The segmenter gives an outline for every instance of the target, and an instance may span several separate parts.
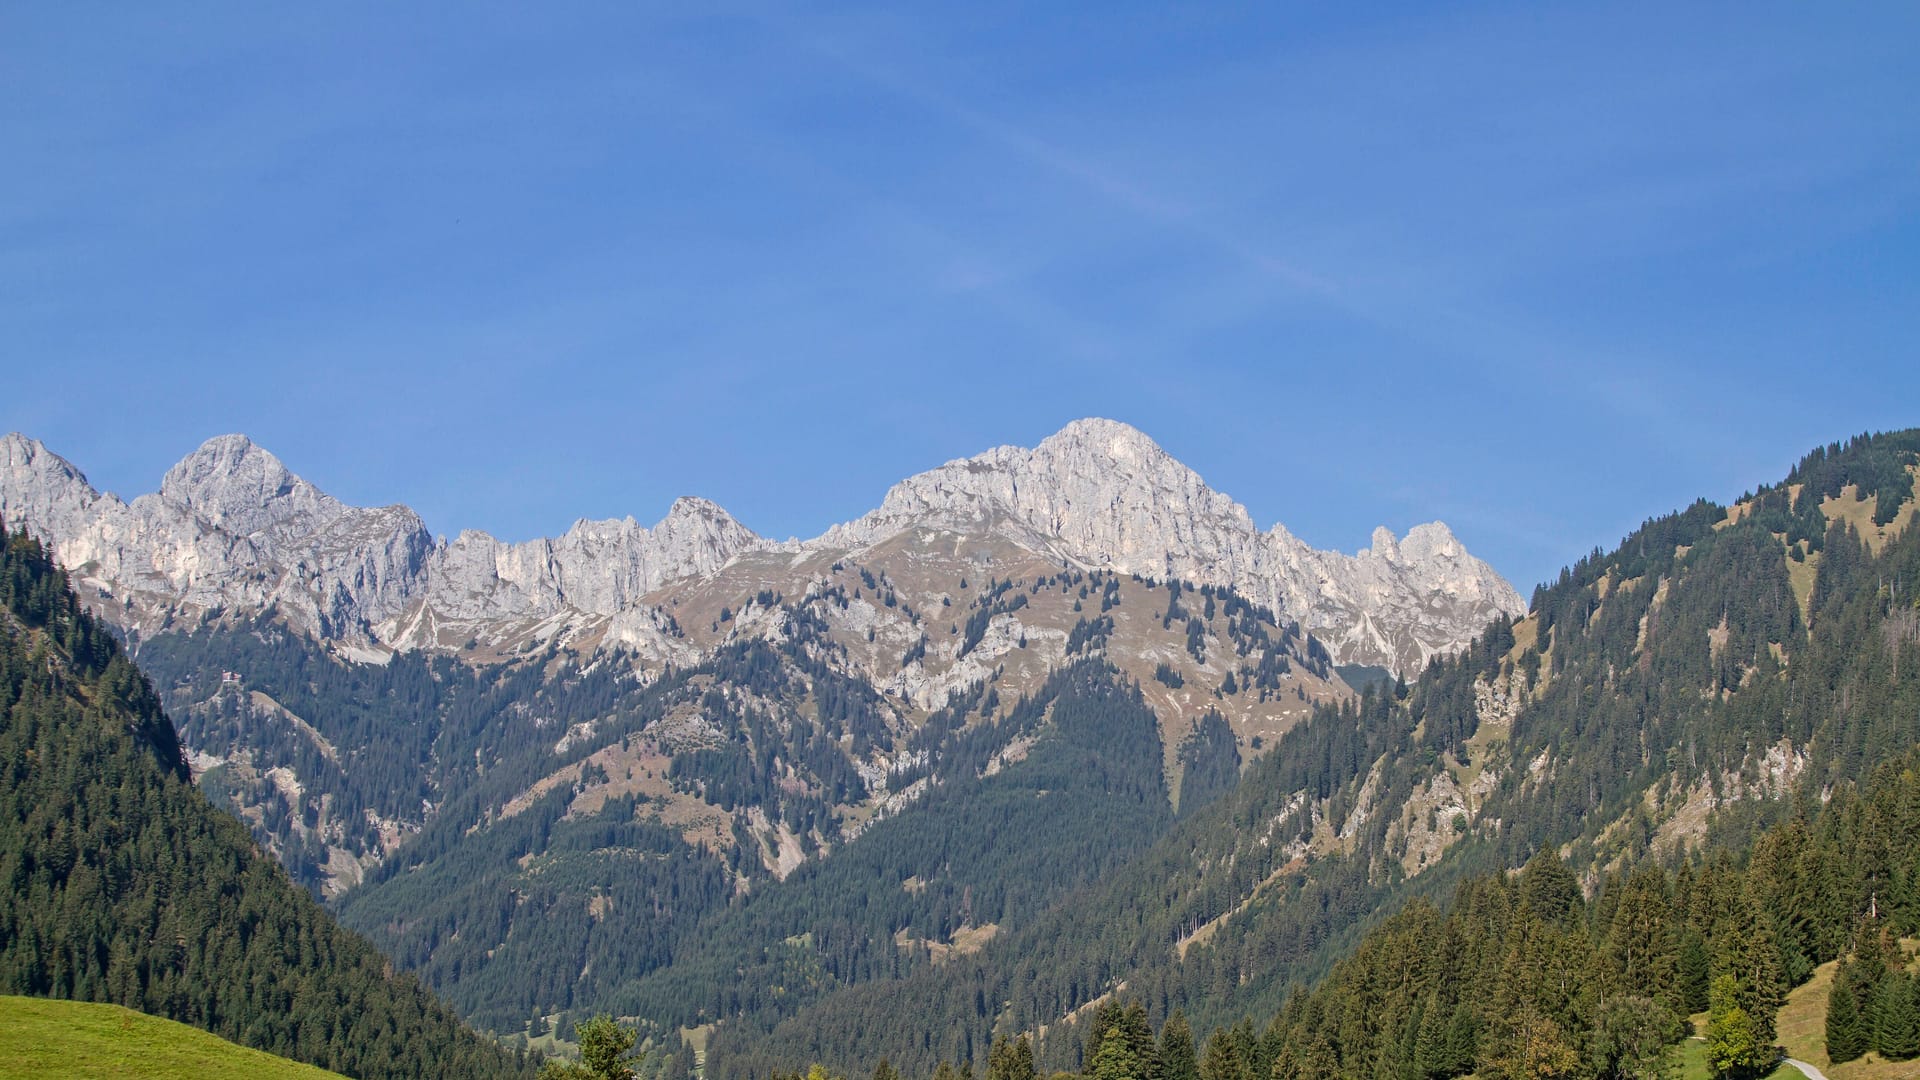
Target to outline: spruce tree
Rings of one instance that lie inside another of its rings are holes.
[[[1430,993],[1419,1009],[1420,1015],[1415,1037],[1412,1059],[1415,1070],[1420,1076],[1443,1077],[1454,1075],[1446,1069],[1447,1033],[1449,1014],[1436,993]]]
[[[1101,1040],[1089,1075],[1095,1080],[1147,1080],[1143,1064],[1134,1055],[1127,1040],[1118,1029],[1110,1029]]]
[[[1836,976],[1829,998],[1825,1021],[1825,1036],[1829,1060],[1836,1065],[1859,1058],[1869,1048],[1870,1040],[1866,1023],[1844,966]]]
[[[1199,1076],[1197,1057],[1191,1028],[1182,1011],[1176,1010],[1163,1027],[1157,1050],[1161,1080],[1198,1080]]]
[[[998,1036],[993,1041],[988,1056],[987,1080],[1036,1080],[1034,1061],[1031,1045],[1025,1035],[1013,1040]]]
[[[1479,1017],[1467,1003],[1463,1002],[1456,1006],[1448,1023],[1443,1053],[1437,1056],[1435,1062],[1439,1070],[1431,1075],[1442,1076],[1458,1076],[1471,1072],[1477,1060],[1480,1024]]]
[[[1677,974],[1677,993],[1682,1011],[1691,1014],[1706,1010],[1709,1004],[1711,965],[1704,938],[1696,929],[1688,928],[1683,930],[1676,962]]]
[[[1714,967],[1716,987],[1722,975],[1733,978],[1737,1001],[1754,1026],[1756,1037],[1765,1043],[1772,1043],[1775,1017],[1784,999],[1779,953],[1772,918],[1747,888],[1736,887],[1728,910],[1715,929]]]
[[[1136,1063],[1140,1075],[1151,1080],[1159,1080],[1160,1074],[1154,1035],[1144,1005],[1135,1000],[1125,1007],[1118,1030],[1125,1039],[1129,1052]]]
[[[1094,1071],[1095,1060],[1110,1029],[1117,1028],[1123,1018],[1123,1008],[1118,1002],[1110,1000],[1094,1012],[1084,1044],[1082,1073],[1091,1077]]]
[[[1620,887],[1620,898],[1608,922],[1607,951],[1620,976],[1621,985],[1633,993],[1677,1005],[1675,987],[1677,958],[1664,872],[1650,864],[1630,875]]]
[[[1200,1068],[1201,1080],[1250,1080],[1250,1076],[1229,1031],[1217,1028],[1208,1039]]]
[[[1875,996],[1874,1023],[1874,1049],[1888,1059],[1905,1060],[1920,1055],[1920,1015],[1916,1015],[1916,999],[1913,979],[1898,970],[1887,972]]]

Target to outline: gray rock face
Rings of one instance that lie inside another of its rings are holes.
[[[81,581],[127,599],[208,609],[276,609],[321,638],[352,642],[431,643],[406,640],[406,627],[548,617],[570,611],[613,616],[637,604],[639,596],[668,580],[711,571],[742,550],[765,543],[705,500],[684,499],[651,531],[631,521],[579,522],[561,538],[511,545],[474,531],[437,543],[414,512],[404,506],[364,509],[343,504],[292,473],[274,456],[237,434],[210,440],[166,473],[159,491],[126,503],[95,490],[79,470],[32,439],[15,434],[0,440],[0,513],[11,527],[24,526],[50,543],[56,555]]]
[[[614,617],[640,606],[644,595],[673,580],[712,573],[740,553],[772,546],[708,500],[682,497],[674,502],[666,518],[650,529],[631,519],[576,522],[563,536],[512,544],[481,532],[467,531],[434,547],[428,566],[428,588],[421,607],[429,623],[484,632],[486,624],[502,620],[544,619],[571,612]],[[431,643],[398,624],[382,638],[405,644]]]
[[[914,529],[991,530],[1087,566],[1232,587],[1306,627],[1326,642],[1338,662],[1376,664],[1415,673],[1431,656],[1459,648],[1499,613],[1523,614],[1526,606],[1516,591],[1485,563],[1469,555],[1443,523],[1416,526],[1400,541],[1384,528],[1375,530],[1372,547],[1355,555],[1312,549],[1279,525],[1262,534],[1243,507],[1215,489],[1139,431],[1112,420],[1086,419],[1073,422],[1034,448],[1003,447],[908,478],[893,488],[876,511],[830,530],[812,545],[858,549]]]
[[[651,529],[632,520],[580,521],[561,537],[510,544],[475,531],[436,541],[406,507],[355,509],[318,490],[241,435],[212,438],[167,473],[157,493],[126,502],[96,491],[81,472],[34,440],[13,434],[0,441],[0,516],[43,537],[78,578],[125,600],[232,609],[277,608],[304,628],[327,639],[423,648],[556,619],[603,618],[641,638],[660,635],[658,617],[635,618],[644,596],[668,582],[717,572],[744,553],[778,548],[706,500],[683,498]],[[1340,661],[1416,672],[1431,656],[1459,648],[1497,614],[1525,612],[1520,595],[1438,523],[1414,527],[1403,539],[1376,529],[1371,547],[1354,555],[1311,549],[1280,526],[1261,533],[1246,511],[1133,427],[1107,420],[1077,420],[1033,449],[1003,447],[911,477],[894,487],[875,511],[800,546],[803,551],[858,550],[919,530],[993,534],[1085,567],[1231,586],[1315,632]]]
[[[57,557],[83,582],[123,597],[211,608],[276,608],[322,637],[352,637],[366,624],[404,608],[416,586],[432,542],[418,516],[404,507],[365,509],[346,506],[287,471],[279,460],[239,435],[214,438],[167,473],[158,492],[127,502],[94,490],[81,472],[37,442],[15,434],[0,440],[0,513],[11,526],[24,526],[50,543]]]

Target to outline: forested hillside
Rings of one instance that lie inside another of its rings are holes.
[[[966,961],[837,994],[785,1021],[763,1016],[717,1033],[708,1067],[718,1077],[750,1076],[811,1059],[865,1071],[885,1055],[906,1071],[930,1072],[939,1062],[983,1058],[994,1037],[1030,1033],[1043,1066],[1079,1066],[1086,1007],[1117,991],[1142,1001],[1157,1023],[1179,1009],[1202,1031],[1278,1011],[1290,985],[1313,980],[1356,943],[1368,923],[1412,896],[1441,900],[1462,883],[1558,851],[1589,893],[1620,870],[1702,849],[1739,851],[1786,813],[1794,790],[1817,798],[1920,742],[1920,532],[1911,528],[1918,432],[1857,439],[1812,453],[1787,478],[1724,509],[1705,502],[1645,524],[1611,553],[1595,553],[1535,593],[1533,613],[1516,623],[1499,620],[1463,655],[1434,663],[1410,689],[1388,688],[1351,705],[1321,708],[1248,770],[1235,792],[1187,820],[1117,875]],[[920,1017],[909,1034],[895,1018]]]
[[[940,967],[988,942],[1004,927],[1022,927],[1078,888],[1115,871],[1165,832],[1172,820],[1161,770],[1157,720],[1134,688],[1103,661],[1091,658],[1059,671],[1040,691],[997,716],[984,689],[955,702],[915,737],[949,742],[930,794],[897,816],[874,824],[840,853],[762,889],[697,927],[671,966],[616,991],[611,1000],[617,1011],[676,1026],[730,1016],[788,1011],[839,987]]]
[[[1908,973],[1898,940],[1920,929],[1914,867],[1920,863],[1920,752],[1876,768],[1864,785],[1845,780],[1820,796],[1800,799],[1750,847],[1683,860],[1670,869],[1654,857],[1605,875],[1591,898],[1557,853],[1539,853],[1521,870],[1470,877],[1440,906],[1418,897],[1378,926],[1312,990],[1296,989],[1277,1012],[1251,1015],[1197,1038],[1183,1013],[1172,1014],[1156,1034],[1143,1000],[1127,991],[1106,1001],[1088,1016],[1080,1072],[1097,1080],[1151,1077],[1160,1080],[1331,1080],[1352,1077],[1620,1080],[1672,1076],[1690,1014],[1706,1014],[1700,1034],[1709,1063],[1727,1076],[1760,1076],[1775,1062],[1775,1018],[1789,990],[1820,964],[1845,957],[1826,1016],[1832,1059],[1845,1063],[1869,1049],[1896,1061],[1920,1057],[1920,978]],[[1038,1073],[1029,1043],[1002,1036],[986,1050],[988,1080],[1034,1080]],[[958,1076],[953,1064],[906,1076]]]
[[[892,700],[820,659],[837,648],[816,611],[842,599],[830,590],[783,608],[790,632],[778,644],[751,638],[722,647],[708,660],[644,681],[615,654],[585,665],[564,654],[432,682],[443,699],[434,759],[447,779],[448,798],[339,904],[342,915],[485,1027],[508,1032],[607,1006],[672,1027],[749,1013],[785,1014],[828,991],[941,963],[1036,918],[1069,891],[1116,869],[1171,827],[1175,807],[1165,767],[1176,763],[1195,777],[1179,806],[1200,806],[1231,785],[1241,757],[1234,731],[1212,706],[1165,747],[1165,720],[1107,649],[1123,593],[1160,601],[1141,621],[1178,633],[1193,655],[1212,653],[1232,694],[1188,691],[1230,710],[1297,698],[1297,680],[1331,675],[1318,644],[1229,592],[1065,572],[1022,581],[973,582],[968,634],[1030,604],[1086,605],[1067,664],[1016,698],[994,668],[948,697],[947,705],[909,726]],[[271,626],[249,629],[255,640],[276,641]]]
[[[104,628],[83,610],[60,571],[37,542],[17,532],[0,545],[0,758],[7,773],[0,795],[0,990],[10,993],[116,1003],[188,1024],[254,1048],[363,1078],[424,1076],[493,1077],[529,1073],[527,1064],[468,1030],[410,976],[391,976],[387,961],[364,940],[344,930],[253,843],[244,825],[213,806],[190,782],[175,733],[152,689]]]

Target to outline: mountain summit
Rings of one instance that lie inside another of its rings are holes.
[[[1466,643],[1492,616],[1525,612],[1520,595],[1439,523],[1417,526],[1402,539],[1376,529],[1371,547],[1355,555],[1312,549],[1278,524],[1262,533],[1245,510],[1140,431],[1116,420],[1076,419],[1032,449],[1004,446],[907,478],[889,490],[878,509],[797,546],[760,538],[711,501],[684,497],[651,529],[628,519],[578,522],[562,536],[512,544],[472,530],[437,541],[408,507],[355,508],[325,494],[241,434],[212,438],[166,473],[158,492],[126,502],[93,489],[82,472],[34,440],[15,434],[0,441],[0,514],[44,537],[81,582],[122,602],[110,615],[127,624],[164,612],[275,608],[312,634],[359,648],[447,647],[475,639],[501,640],[553,622],[600,626],[644,653],[676,653],[646,597],[669,583],[715,574],[746,554],[859,552],[927,533],[993,539],[1074,566],[1233,588],[1321,637],[1337,661],[1410,672]]]
[[[992,532],[1083,566],[1233,588],[1297,620],[1327,643],[1339,662],[1373,664],[1400,671],[1418,671],[1432,656],[1456,650],[1497,614],[1523,615],[1527,606],[1510,584],[1465,549],[1442,522],[1417,526],[1400,542],[1384,527],[1374,530],[1372,547],[1356,555],[1312,549],[1278,524],[1262,534],[1244,507],[1208,484],[1138,429],[1111,419],[1077,419],[1033,448],[1002,447],[910,477],[890,490],[879,508],[858,520],[835,527],[810,546],[861,548],[918,528]]]

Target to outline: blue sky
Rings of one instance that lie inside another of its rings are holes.
[[[1371,527],[1441,519],[1524,589],[1654,513],[1777,478],[1813,443],[1920,421],[1920,7],[1909,5],[970,5],[943,7],[571,6],[373,5],[273,11],[244,5],[99,10],[18,3],[0,11],[0,427],[38,436],[112,490],[138,494],[208,435],[244,430],[326,489],[357,503],[409,502],[440,532],[475,526],[515,539],[561,531],[577,516],[659,518],[676,494],[703,494],[770,536],[807,535],[869,509],[899,477],[1001,443],[1031,444],[1078,415],[1135,423],[1252,512],[1324,547],[1363,547]]]

